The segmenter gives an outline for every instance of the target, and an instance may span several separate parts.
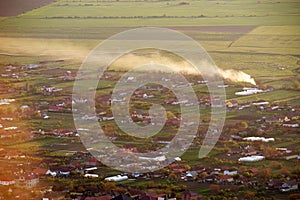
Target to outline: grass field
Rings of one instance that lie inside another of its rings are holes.
[[[230,50],[234,51],[258,52],[268,53],[287,54],[294,54],[299,55],[300,42],[299,38],[300,26],[271,26],[273,27],[266,26],[262,26],[255,29],[248,34],[240,38],[232,44]]]
[[[16,17],[8,18],[4,20],[0,21],[1,31],[1,36],[9,36],[57,38],[94,38],[105,37],[109,34],[119,31],[116,29],[123,29],[127,27],[148,26],[248,26],[259,26],[263,25],[268,26],[278,26],[299,25],[299,2],[294,0],[286,0],[278,2],[268,1],[260,2],[248,0],[244,1],[239,0],[235,1],[189,1],[185,2],[178,0],[165,2],[161,1],[130,2],[114,1],[100,2],[88,0],[77,1],[61,0],[23,14]],[[116,27],[114,28],[105,28],[107,27]]]
[[[299,91],[280,90],[277,90],[265,93],[264,93],[248,96],[233,98],[235,99],[239,102],[249,102],[263,99],[263,100],[272,102],[280,100],[283,102],[285,101],[283,100],[299,99],[300,93]]]

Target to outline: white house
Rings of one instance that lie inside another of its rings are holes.
[[[247,157],[243,157],[238,159],[238,161],[245,162],[254,162],[263,160],[265,157],[263,156],[249,156]]]
[[[117,175],[117,176],[108,177],[103,180],[108,181],[115,181],[116,182],[126,180],[128,179],[128,176]]]
[[[281,187],[280,186],[280,190],[283,192],[286,192],[296,190],[298,190],[298,183],[295,181],[288,181],[284,183],[283,183]]]
[[[15,180],[11,177],[7,176],[1,176],[0,179],[0,185],[9,186],[10,185],[14,185],[15,184]]]
[[[274,138],[270,138],[260,137],[245,137],[247,138],[243,138],[243,140],[248,141],[256,141],[269,142],[273,142],[276,140]]]
[[[286,123],[283,123],[282,126],[287,127],[295,128],[299,127],[299,123],[295,122],[290,122]]]
[[[223,174],[226,175],[232,175],[230,176],[235,175],[239,172],[235,169],[227,169],[229,170],[224,170]]]

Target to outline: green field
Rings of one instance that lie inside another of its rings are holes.
[[[280,26],[299,25],[300,16],[299,11],[300,2],[295,0],[286,0],[278,2],[270,1],[266,1],[262,2],[249,0],[243,1],[239,0],[233,1],[188,1],[184,2],[179,0],[171,1],[148,1],[136,2],[110,1],[102,2],[87,0],[77,1],[61,0],[18,16],[5,19],[0,22],[1,29],[0,36],[11,36],[57,38],[104,38],[127,27],[150,26],[253,26]]]

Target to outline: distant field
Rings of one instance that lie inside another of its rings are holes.
[[[249,33],[240,38],[232,44],[229,50],[236,51],[256,52],[258,53],[262,52],[267,53],[272,53],[291,54],[300,55],[300,35],[299,37],[300,30],[300,26],[262,26],[255,29]]]
[[[300,93],[300,91],[284,90],[275,90],[277,91],[272,91],[270,92],[253,95],[247,96],[235,96],[237,97],[233,99],[235,99],[239,102],[243,103],[244,102],[250,102],[263,99],[264,100],[271,102],[281,100],[283,103],[285,99],[286,100],[299,99]]]
[[[123,29],[126,27],[151,26],[170,26],[174,27],[183,26],[255,26],[267,25],[278,26],[299,25],[300,17],[299,10],[300,2],[295,0],[286,0],[278,2],[269,1],[258,3],[258,1],[247,0],[227,1],[211,1],[207,0],[201,1],[188,1],[184,4],[182,0],[168,1],[150,1],[136,2],[84,0],[78,1],[60,0],[13,18],[9,18],[0,22],[1,31],[0,36],[10,36],[56,38],[98,38],[103,35],[107,36],[106,32],[115,33],[119,31],[111,28],[108,29],[104,27],[114,27],[118,29]]]
[[[213,1],[205,0],[184,2],[179,0],[169,1],[139,1],[135,2],[127,1],[73,0],[59,0],[43,7],[29,11],[16,17],[0,18],[0,52],[5,55],[0,57],[0,62],[3,66],[14,62],[23,63],[28,63],[36,61],[31,56],[52,57],[60,59],[75,60],[71,67],[74,69],[78,68],[81,62],[90,50],[94,48],[98,43],[114,34],[136,27],[145,26],[156,26],[172,28],[188,35],[197,41],[205,48],[218,66],[223,69],[233,69],[240,70],[254,77],[257,83],[262,86],[272,86],[277,89],[290,88],[300,88],[299,77],[300,21],[300,15],[299,10],[300,2],[295,0],[286,0],[278,2],[268,1],[237,0],[233,1]],[[288,91],[287,97],[291,102],[296,100],[289,95],[292,91]],[[18,54],[13,56],[4,56],[7,54]]]
[[[14,16],[31,10],[47,4],[54,1],[55,0],[4,0],[0,1],[0,16]]]

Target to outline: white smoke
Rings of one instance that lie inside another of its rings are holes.
[[[242,71],[238,71],[230,69],[228,70],[223,70],[219,68],[218,67],[219,72],[222,76],[225,79],[232,80],[230,81],[236,82],[240,82],[251,83],[252,85],[256,85],[254,78],[253,78],[248,74]]]
[[[177,72],[183,72],[191,74],[198,74],[198,73],[192,65],[187,62],[183,60],[175,60],[172,58],[166,57],[158,53],[152,54],[147,54],[147,56],[143,55],[135,54],[128,54],[123,56],[117,60],[111,65],[110,69],[129,70],[135,66],[139,66],[150,63],[155,63],[168,66],[173,70]],[[242,82],[249,83],[253,85],[257,85],[254,79],[248,74],[242,71],[232,70],[234,69],[225,70],[218,68],[217,69],[223,79],[229,80],[235,82]],[[157,69],[148,69],[151,70],[159,70]],[[207,63],[203,64],[206,65],[210,65]]]

